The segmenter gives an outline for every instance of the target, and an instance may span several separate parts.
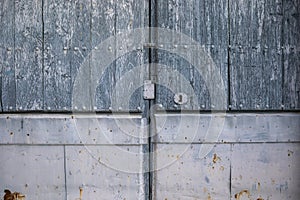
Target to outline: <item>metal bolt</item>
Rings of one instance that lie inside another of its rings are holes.
[[[267,103],[266,108],[269,108],[269,105]]]
[[[205,105],[203,104],[202,103],[201,108],[205,108]]]
[[[21,107],[20,105],[19,110],[23,110],[22,105]]]
[[[87,47],[82,47],[82,48],[85,52],[87,49]]]
[[[50,47],[47,47],[46,50],[50,50]]]
[[[184,45],[184,49],[187,49],[189,47],[186,45]]]
[[[98,50],[98,47],[94,47],[95,50]]]
[[[14,108],[11,106],[9,106],[9,110],[12,110]]]
[[[110,45],[108,48],[109,51],[112,51],[112,47]]]
[[[232,108],[232,105],[231,104],[227,107]]]
[[[161,44],[161,45],[158,46],[161,48],[165,47]]]
[[[12,48],[8,47],[7,50],[8,51],[12,51]]]
[[[97,110],[97,106],[94,106],[94,110]]]
[[[63,107],[63,110],[67,110],[67,108],[65,107]]]
[[[76,110],[78,110],[78,107],[76,106],[73,108]]]
[[[260,108],[260,105],[256,105],[256,108]]]
[[[87,107],[83,106],[83,110],[86,110],[86,108]]]
[[[121,46],[118,48],[121,50],[123,50],[123,47]]]
[[[122,107],[119,107],[118,110],[121,111],[122,111]]]
[[[47,107],[47,110],[51,110],[51,108],[49,107]]]
[[[39,48],[37,47],[34,49],[37,51],[39,51]]]
[[[172,46],[175,48],[177,48],[179,46],[175,44],[175,45]]]
[[[68,50],[68,47],[64,47],[63,50]]]
[[[173,105],[174,109],[175,108],[179,107],[177,105]]]
[[[211,108],[215,108],[215,104],[214,106],[212,103]]]
[[[141,107],[138,106],[137,109],[139,111],[141,111]]]
[[[80,49],[78,47],[74,47],[74,51],[78,51]]]
[[[244,106],[241,104],[238,106],[241,108]]]
[[[211,45],[212,50],[215,46],[213,45]]]
[[[112,111],[112,107],[109,107],[108,110],[111,111]]]

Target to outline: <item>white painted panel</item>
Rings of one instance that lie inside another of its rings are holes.
[[[0,158],[1,162],[0,169],[0,190],[8,189],[13,192],[17,191],[25,195],[27,200],[65,200],[65,185],[64,162],[64,150],[62,146],[17,146],[13,145],[11,146],[0,146]]]
[[[285,143],[274,143],[270,144],[238,144],[233,146],[232,163],[232,176],[231,180],[232,184],[232,199],[237,199],[241,200],[244,199],[285,200],[289,199],[294,200],[298,200],[300,195],[300,176],[299,172],[300,160],[299,158],[300,154],[300,148],[299,144]]]
[[[199,159],[199,153],[201,146],[200,144],[191,145],[179,144],[156,144],[155,166],[160,168],[154,172],[154,199],[161,200],[174,200],[178,199],[183,200],[201,199],[218,200],[230,199],[230,145],[222,144],[216,145],[208,155],[204,159]]]
[[[140,154],[142,146],[68,146],[66,150],[67,160],[67,182],[68,200],[74,200],[80,197],[79,188],[82,188],[82,199],[85,200],[99,199],[104,200],[132,200],[137,199],[141,200],[145,198],[145,184],[144,175],[142,172],[146,165],[142,154]],[[132,173],[128,173],[130,169]]]

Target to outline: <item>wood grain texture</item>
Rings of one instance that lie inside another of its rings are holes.
[[[147,60],[147,56],[143,51],[142,45],[143,46],[142,42],[147,41],[146,39],[139,41],[139,38],[125,38],[120,41],[117,37],[116,44],[116,64],[115,79],[116,83],[125,77],[126,73],[131,72],[136,68],[140,68],[139,73],[135,73],[125,81],[122,90],[116,91],[116,98],[120,105],[126,105],[124,110],[128,110],[135,111],[139,106],[142,110],[143,104],[143,86],[144,80],[147,80],[148,78],[147,68],[141,67]],[[149,13],[146,13],[146,2],[144,1],[139,2],[132,0],[116,0],[116,29],[117,33],[122,32],[129,31],[138,28],[143,28],[149,22],[145,21],[145,16]],[[126,48],[133,43],[135,47],[139,46],[141,48],[138,50],[135,49],[122,56],[122,50]],[[142,35],[138,37],[147,38],[149,35]],[[128,96],[128,99],[123,97]]]
[[[230,93],[232,108],[234,110],[249,110],[280,109],[282,100],[282,75],[281,71],[282,63],[281,41],[282,33],[282,6],[281,1],[275,0],[267,1],[255,0],[249,1],[230,1],[230,43],[231,47],[230,54],[230,77],[231,93]]]
[[[44,6],[43,10],[44,20],[44,65],[44,109],[47,110],[56,111],[66,109],[70,110],[71,102],[71,67],[72,53],[71,47],[73,35],[75,34],[74,25],[75,18],[74,14],[75,10],[73,1],[48,0],[44,0]]]
[[[300,110],[300,0],[283,0],[283,14],[284,12],[283,19],[283,50],[284,54],[283,55],[283,75],[284,73],[283,82],[283,104],[285,109],[290,110]]]
[[[31,1],[21,0],[19,1],[15,1],[15,57],[16,79],[16,104],[17,110],[41,110],[43,107],[43,65],[42,61],[43,57],[43,52],[42,48],[43,44],[42,23],[42,1]]]
[[[77,98],[73,96],[74,81],[75,82],[79,69],[85,67],[89,67],[89,65],[84,67],[83,63],[89,59],[88,53],[89,54],[91,50],[91,0],[77,0],[72,2],[72,6],[73,18],[71,19],[73,24],[73,32],[71,42],[71,80],[71,85],[70,92],[72,96],[72,100],[71,104],[73,104],[73,98]],[[91,110],[91,107],[85,109]],[[71,105],[75,107],[79,105]],[[88,81],[91,78],[87,78]],[[83,109],[82,107],[77,109]],[[87,105],[84,106],[87,107]]]
[[[0,112],[2,111],[15,110],[16,104],[16,88],[15,75],[14,52],[14,46],[15,42],[14,37],[14,18],[15,20],[14,11],[14,1],[8,0],[2,0],[0,3],[0,26],[2,27],[0,33],[0,69],[1,73],[0,80],[0,88],[1,92],[0,101],[1,102],[0,107]]]
[[[227,94],[227,56],[228,30],[227,26],[228,20],[227,1],[209,1],[205,0],[199,1],[188,1],[184,2],[178,0],[174,1],[168,0],[170,1],[161,1],[157,2],[157,19],[156,26],[174,30],[182,33],[196,40],[206,51],[207,55],[211,56],[223,80],[225,88],[224,89]],[[157,52],[157,62],[169,66],[171,71],[177,71],[184,76],[180,77],[170,74],[170,76],[166,77],[175,88],[180,88],[184,93],[183,82],[189,82],[198,98],[197,100],[199,106],[195,107],[192,106],[193,99],[192,101],[181,109],[192,109],[211,110],[211,105],[210,94],[201,73],[195,67],[176,55],[171,55],[167,52]],[[174,94],[169,91],[163,90],[157,92],[157,102],[164,105],[169,110],[179,109],[179,107],[176,108],[173,100]],[[192,45],[180,40],[180,45],[185,45],[187,50],[193,49],[190,45]],[[199,56],[190,51],[190,57]]]
[[[104,40],[115,35],[116,31],[116,6],[115,1],[110,1],[92,0],[92,11],[91,18],[92,16],[91,34],[92,48],[98,47]],[[99,85],[97,85],[96,91],[91,91],[91,98],[95,98],[94,100],[97,110],[107,111],[111,105],[111,94],[113,90],[115,83],[115,63],[113,63],[109,66],[108,66],[102,77],[99,77]],[[114,42],[111,46],[111,48],[115,46]],[[100,59],[95,62],[101,62],[101,57]]]

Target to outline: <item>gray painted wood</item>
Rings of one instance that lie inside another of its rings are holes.
[[[282,95],[282,65],[281,38],[285,36],[282,35],[282,5],[280,1],[274,0],[268,1],[253,0],[249,1],[230,1],[230,43],[231,47],[230,52],[230,97],[233,110],[248,110],[281,109]]]
[[[283,3],[283,47],[283,76],[284,74],[283,81],[283,100],[284,108],[288,110],[300,109],[300,0],[284,0]]]
[[[225,87],[224,89],[227,94],[227,44],[228,40],[227,25],[228,18],[227,13],[228,6],[227,1],[187,1],[183,2],[178,0],[174,1],[161,1],[157,2],[157,19],[156,26],[174,30],[183,33],[197,41],[206,50],[207,54],[211,56],[219,71],[224,82]],[[211,110],[211,104],[208,89],[201,74],[189,63],[175,55],[173,55],[167,52],[158,51],[155,60],[159,63],[169,66],[171,71],[170,74],[165,77],[173,87],[178,88],[184,92],[185,88],[183,82],[187,82],[193,87],[194,91],[198,98],[198,106],[194,108],[191,102],[185,106],[181,107],[181,109],[194,109]],[[166,88],[157,91],[157,103],[161,104],[169,110],[175,110],[180,108],[174,107],[174,102],[173,100],[174,94]],[[191,57],[200,55],[193,55],[192,47],[191,44],[179,40],[179,45],[186,45]],[[184,76],[180,78],[171,72],[175,70]],[[165,44],[157,44],[161,46]]]
[[[92,0],[91,27],[91,44],[92,48],[98,47],[103,41],[108,38],[114,36],[116,31],[115,28],[115,22],[116,14],[115,1],[110,1]],[[96,89],[96,91],[91,91],[92,98],[95,98],[94,103],[98,110],[102,110],[107,111],[110,106],[111,102],[110,96],[114,86],[115,82],[115,78],[114,74],[115,70],[115,63],[114,63],[107,67],[107,69],[102,77],[99,77],[99,84]],[[101,58],[100,58],[95,62],[101,62]],[[114,46],[114,43],[109,45]]]
[[[72,7],[73,15],[72,19],[70,19],[73,24],[73,30],[71,42],[70,46],[71,50],[71,85],[70,92],[72,96],[71,103],[74,107],[80,105],[73,105],[74,100],[75,96],[73,96],[74,83],[77,77],[78,71],[81,68],[86,67],[90,67],[82,64],[89,59],[88,55],[91,51],[91,0],[77,0],[72,2]],[[91,78],[87,77],[86,79],[88,80]],[[77,108],[81,110],[84,108]],[[92,108],[86,108],[90,110]]]
[[[15,54],[16,84],[16,110],[41,110],[43,107],[43,60],[43,50],[42,15],[42,1],[28,1],[23,0],[19,1],[15,1],[15,36],[14,34],[15,42]]]
[[[116,91],[116,95],[117,101],[121,101],[120,104],[127,105],[125,109],[133,111],[138,109],[139,106],[142,110],[144,105],[143,98],[143,82],[148,79],[148,72],[147,67],[140,66],[147,62],[147,55],[144,51],[142,42],[147,40],[138,41],[139,38],[125,38],[121,40],[123,41],[116,40],[116,62],[115,81],[118,82],[126,77],[123,76],[136,68],[141,68],[138,72],[127,78],[127,79],[123,84],[122,90]],[[117,0],[116,3],[116,29],[117,33],[121,32],[128,31],[138,28],[142,28],[147,26],[148,21],[145,22],[145,16],[148,14],[146,8],[146,2],[144,1],[139,2],[132,0],[127,1],[123,0]],[[125,49],[132,44],[139,44],[139,50],[132,51],[125,55],[120,57],[120,53],[121,55],[124,48]],[[141,38],[148,38],[148,35],[142,35]],[[129,96],[128,100],[123,97]],[[129,92],[130,94],[126,94]]]
[[[74,34],[76,34],[74,28],[75,19],[73,1],[48,0],[44,0],[44,9],[43,7],[44,15],[44,64],[44,110],[57,111],[66,108],[70,111],[71,101],[71,69],[72,55],[71,42]]]
[[[14,18],[15,20],[14,11],[14,1],[8,0],[2,0],[0,3],[0,26],[2,27],[0,33],[0,68],[1,74],[0,79],[1,101],[0,110],[2,111],[15,110],[16,102],[16,88],[15,75],[14,52]]]

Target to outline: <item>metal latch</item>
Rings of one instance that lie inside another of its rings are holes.
[[[150,80],[145,80],[144,83],[144,88],[143,93],[144,99],[148,100],[152,100],[155,99],[155,84]]]

